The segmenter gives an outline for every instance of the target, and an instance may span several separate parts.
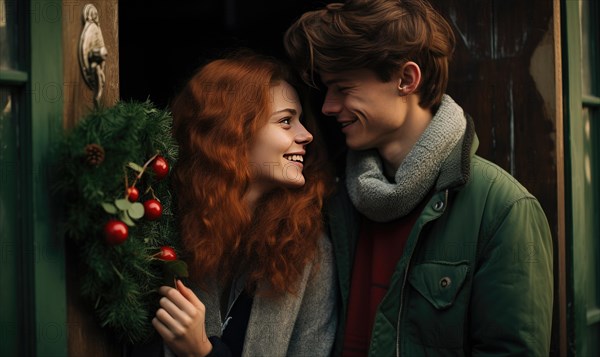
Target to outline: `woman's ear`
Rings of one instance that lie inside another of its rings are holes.
[[[420,83],[421,79],[421,73],[420,68],[415,62],[409,61],[404,64],[401,69],[399,73],[398,88],[400,95],[408,95],[414,93],[417,89]]]

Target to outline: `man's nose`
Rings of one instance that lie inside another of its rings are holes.
[[[333,116],[337,114],[341,111],[342,107],[341,102],[335,95],[333,95],[329,92],[328,92],[323,103],[322,108],[322,113],[327,116]]]

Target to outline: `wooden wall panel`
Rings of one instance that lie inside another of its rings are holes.
[[[564,240],[564,216],[563,206],[564,201],[562,176],[565,172],[562,163],[563,157],[562,104],[560,76],[561,66],[560,56],[559,10],[555,1],[539,0],[526,1],[512,0],[430,0],[451,23],[457,37],[457,48],[451,65],[450,82],[447,92],[473,117],[477,134],[480,140],[479,155],[498,164],[513,175],[540,201],[549,221],[556,247]],[[555,308],[551,355],[560,355],[560,332],[558,317],[559,305],[567,303],[557,294],[565,288],[559,285],[559,276],[565,275],[558,269],[561,251],[555,250]]]
[[[105,66],[106,83],[100,105],[111,106],[115,104],[119,97],[119,58],[118,35],[118,0],[103,0],[95,2],[80,0],[63,0],[62,7],[64,78],[64,111],[63,126],[66,130],[70,129],[93,108],[93,93],[85,83],[80,70],[78,56],[78,49],[81,32],[83,28],[82,14],[83,8],[88,2],[96,6],[99,14],[99,23],[108,53]],[[121,347],[109,332],[100,328],[90,304],[85,301],[80,297],[77,262],[74,250],[67,246],[67,296],[68,346],[69,356],[117,356],[121,354]]]
[[[512,174],[539,199],[547,215],[554,232],[556,232],[556,170],[555,139],[556,129],[555,106],[555,64],[553,42],[552,2],[537,0],[526,2],[514,0],[470,1],[468,5],[462,0],[433,1],[450,21],[457,36],[457,48],[452,62],[448,92],[474,119],[480,142],[479,154],[501,166]]]

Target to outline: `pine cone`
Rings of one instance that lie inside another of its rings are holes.
[[[105,152],[102,146],[95,144],[88,144],[85,148],[85,161],[88,165],[93,166],[99,166],[104,160],[105,156]]]

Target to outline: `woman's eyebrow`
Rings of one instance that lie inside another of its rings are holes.
[[[290,108],[286,108],[284,109],[283,109],[276,111],[272,113],[272,116],[277,114],[285,112],[289,112],[292,115],[296,115],[297,113],[296,109]]]

